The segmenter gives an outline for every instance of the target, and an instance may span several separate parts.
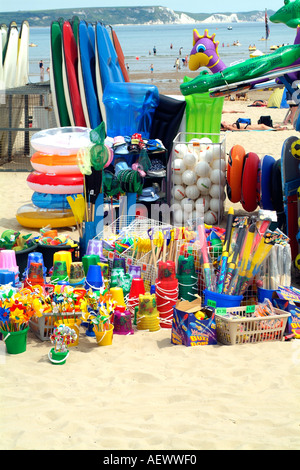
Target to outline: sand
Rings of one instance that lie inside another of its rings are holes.
[[[50,343],[41,341],[30,331],[26,352],[19,355],[6,355],[4,343],[0,342],[1,409],[0,413],[1,429],[0,450],[15,450],[31,449],[54,450],[64,449],[115,450],[143,450],[186,450],[194,454],[199,450],[279,450],[300,449],[300,366],[300,341],[280,342],[227,346],[223,345],[192,347],[171,345],[169,328],[157,332],[137,331],[131,336],[114,336],[112,346],[99,347],[94,339],[85,336],[85,330],[81,327],[78,347],[72,347],[66,364],[60,367],[50,363],[48,357]],[[30,201],[32,192],[26,185],[26,173],[0,173],[1,184],[0,201],[1,212],[0,231],[10,228],[29,233],[34,231],[20,227],[15,218],[16,211],[23,204]],[[296,134],[290,125],[289,130],[282,132],[232,132],[226,134],[227,152],[235,142],[244,145],[247,150],[280,158],[282,144],[287,137]],[[249,101],[225,101],[224,110],[239,112],[224,115],[225,121],[232,122],[239,117],[250,117],[254,123],[262,115],[271,115],[274,123],[282,123],[287,110],[248,107],[255,97],[249,94]],[[166,93],[165,83],[156,78],[161,93]],[[78,232],[70,230],[61,230],[78,240]],[[97,463],[102,462],[99,455]]]

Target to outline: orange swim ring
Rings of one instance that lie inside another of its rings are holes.
[[[242,178],[242,174],[245,156],[246,154],[244,148],[240,145],[234,145],[229,152],[229,156],[227,166],[227,173],[226,177],[227,183],[227,194],[230,201],[234,203],[240,202],[241,198]]]

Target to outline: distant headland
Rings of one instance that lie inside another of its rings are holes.
[[[215,23],[261,22],[265,20],[265,11],[259,11],[257,10],[245,12],[231,13],[233,12],[207,14],[209,13],[193,13],[176,11],[162,6],[134,7],[111,7],[99,8],[95,7],[85,8],[76,8],[44,10],[7,12],[0,12],[0,24],[4,23],[8,24],[12,21],[19,23],[26,19],[29,23],[31,27],[43,27],[50,26],[51,22],[61,17],[68,19],[76,16],[89,22],[101,21],[105,24],[116,25],[138,25],[176,24]],[[274,13],[273,9],[267,11],[268,16]]]

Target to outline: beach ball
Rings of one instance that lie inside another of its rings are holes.
[[[184,211],[185,212],[192,212],[195,206],[195,201],[192,199],[186,197],[181,200],[181,207]]]
[[[193,168],[197,162],[198,159],[196,153],[188,151],[184,156],[183,158],[184,164],[188,167]]]
[[[173,194],[175,199],[180,200],[182,200],[185,196],[185,190],[183,186],[181,185],[175,185],[173,189]]]
[[[217,223],[218,222],[218,218],[217,213],[211,210],[205,212],[204,217],[204,223],[206,223],[208,225],[213,225]]]
[[[213,144],[212,146],[212,150],[213,160],[218,159],[224,159],[224,156],[222,152],[221,146],[218,144]]]
[[[210,165],[211,169],[217,169],[222,171],[225,172],[226,168],[226,164],[225,160],[221,159],[219,160],[213,160]]]
[[[210,178],[212,182],[212,183],[224,185],[225,183],[225,173],[218,169],[213,169],[210,174]]]
[[[182,159],[178,158],[177,158],[173,161],[172,165],[172,168],[174,172],[178,174],[182,174],[186,169],[186,167]]]
[[[204,195],[200,197],[195,201],[195,206],[197,211],[198,208],[202,208],[203,210],[203,212],[205,212],[209,209],[210,205],[210,201],[211,199],[209,195]]]
[[[203,160],[204,160],[209,163],[213,160],[213,149],[212,145],[208,145],[205,150],[203,156]]]
[[[182,183],[182,175],[180,174],[173,173],[172,178],[173,183],[177,185],[181,185]]]
[[[174,222],[177,224],[182,224],[183,220],[183,213],[182,209],[176,209],[178,210],[174,211]]]
[[[212,184],[211,189],[210,187],[209,193],[211,197],[217,199],[221,197],[222,197],[223,187],[221,185],[217,184]]]
[[[212,211],[217,213],[220,212],[220,211],[222,207],[220,203],[220,200],[216,198],[211,198],[210,200],[209,207]]]
[[[195,172],[192,170],[186,170],[182,175],[182,182],[187,185],[191,185],[195,184],[197,179],[196,176]]]
[[[212,144],[212,140],[211,139],[207,137],[204,137],[202,138],[198,141],[202,144],[203,144],[207,145]]]
[[[195,169],[195,171],[198,176],[201,177],[206,177],[208,176],[210,172],[210,168],[209,164],[205,161],[200,161],[196,164]]]
[[[190,140],[187,147],[190,152],[196,152],[198,154],[200,151],[200,139],[196,138]]]
[[[188,150],[188,149],[187,145],[182,143],[183,144],[177,144],[174,149],[174,158],[178,158],[183,159]]]
[[[187,197],[194,200],[198,198],[200,194],[200,190],[198,188],[196,184],[188,186],[187,186],[185,190],[185,193]]]
[[[212,184],[210,178],[208,177],[200,177],[197,181],[197,186],[201,193],[202,194],[209,194],[210,189]]]

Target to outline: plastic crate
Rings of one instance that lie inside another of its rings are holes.
[[[282,341],[288,318],[290,314],[279,309],[274,308],[275,315],[263,317],[255,317],[251,308],[251,306],[244,306],[242,307],[216,309],[215,320],[216,318],[217,335],[217,339],[221,344],[231,345],[253,343],[272,341]]]
[[[30,319],[29,324],[31,330],[40,340],[44,341],[48,341],[55,327],[55,323],[62,318],[60,315],[49,313],[40,317],[34,316]],[[74,312],[73,313],[65,314],[64,313],[63,318],[74,318]],[[81,317],[82,313],[76,311],[75,316],[77,318]]]

